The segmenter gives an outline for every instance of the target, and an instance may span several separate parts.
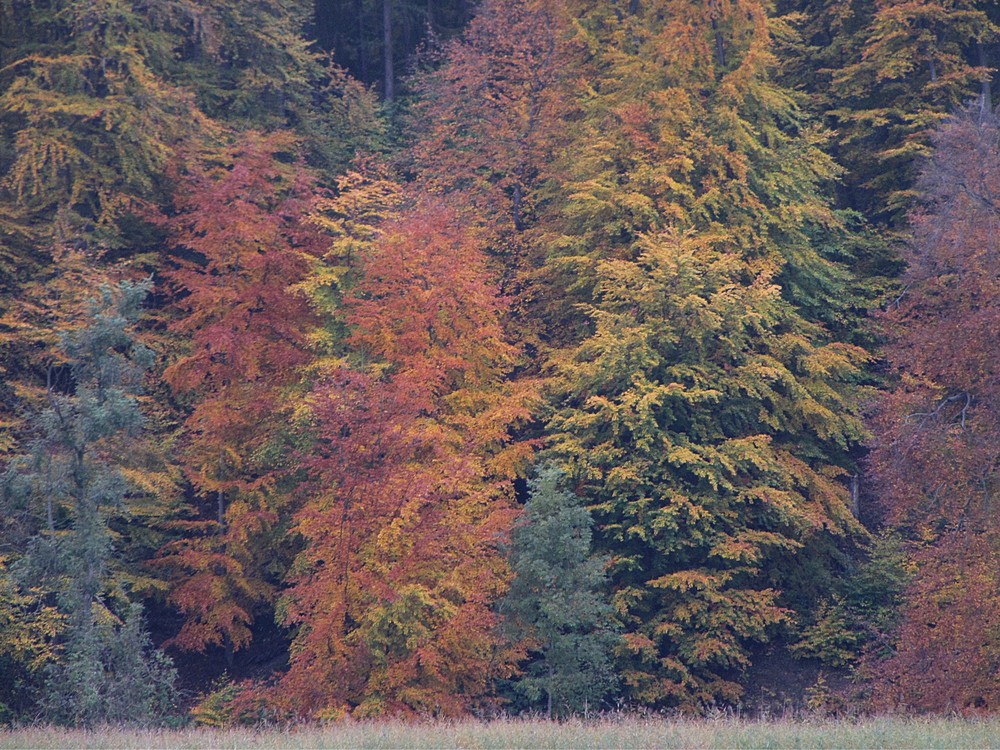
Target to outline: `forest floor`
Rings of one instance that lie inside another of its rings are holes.
[[[729,749],[784,748],[1000,748],[1000,720],[871,718],[852,720],[747,721],[730,718],[699,721],[631,718],[591,722],[573,721],[558,723],[533,720],[518,720],[491,722],[432,722],[409,724],[398,722],[356,723],[256,731],[199,729],[136,731],[113,729],[97,731],[73,731],[48,728],[31,728],[0,732],[0,748],[105,748],[110,749],[165,748],[260,750],[323,748],[380,749],[387,748],[440,749],[463,748],[563,748],[581,750],[589,748],[725,748]]]

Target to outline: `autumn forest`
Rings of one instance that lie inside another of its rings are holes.
[[[1000,433],[1000,124],[990,86],[1000,62],[1000,5],[976,0],[0,0],[0,723],[41,721],[73,726],[197,721],[214,725],[355,718],[532,714],[556,717],[613,710],[695,713],[754,704],[800,680],[795,699],[830,712],[1000,712]]]

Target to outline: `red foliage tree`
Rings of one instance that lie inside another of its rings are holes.
[[[462,36],[442,49],[440,67],[417,82],[418,99],[412,122],[415,138],[406,156],[421,190],[449,202],[465,221],[481,230],[482,241],[496,260],[496,274],[504,294],[512,299],[507,327],[514,339],[538,347],[545,336],[536,308],[548,302],[537,274],[546,252],[541,226],[560,145],[565,143],[577,108],[567,95],[567,80],[572,74],[571,61],[580,54],[572,41],[572,24],[563,0],[485,0]]]
[[[288,419],[288,393],[301,379],[300,368],[310,360],[305,334],[317,323],[306,297],[289,289],[306,275],[309,260],[325,249],[321,232],[304,218],[315,191],[311,174],[287,158],[296,146],[286,135],[263,136],[251,133],[221,153],[193,160],[178,180],[174,215],[165,222],[176,248],[173,269],[167,272],[178,316],[171,325],[172,331],[189,342],[188,350],[164,371],[167,382],[191,410],[184,424],[183,466],[197,498],[190,508],[191,517],[175,524],[186,534],[164,548],[160,563],[174,572],[170,599],[188,618],[173,643],[181,648],[202,650],[209,645],[222,645],[230,652],[248,644],[255,607],[271,600],[282,571],[265,572],[275,564],[275,536],[285,500],[277,479],[288,463],[280,439]]]
[[[443,51],[443,66],[417,84],[421,99],[416,109],[417,139],[410,153],[426,189],[438,194],[458,194],[477,222],[495,222],[499,231],[522,230],[529,224],[537,199],[533,192],[564,130],[561,126],[569,108],[560,86],[566,75],[568,17],[562,2],[531,0],[484,1],[461,40],[452,41]]]
[[[509,427],[526,416],[530,389],[513,388],[504,382],[518,352],[505,341],[500,321],[506,302],[497,294],[476,236],[463,229],[449,209],[434,203],[410,209],[389,225],[362,264],[361,280],[345,304],[358,366],[330,370],[309,396],[309,423],[317,441],[306,464],[311,476],[309,497],[296,517],[296,530],[305,540],[285,603],[286,621],[299,627],[292,647],[291,666],[275,693],[275,701],[314,715],[405,713],[459,714],[487,697],[494,677],[510,672],[510,657],[499,641],[491,605],[505,588],[510,573],[498,547],[514,520],[510,480],[528,447],[507,445]]]
[[[900,386],[881,403],[874,420],[876,436],[870,461],[888,519],[914,540],[916,574],[911,587],[896,656],[881,668],[881,700],[928,710],[953,710],[979,706],[1000,707],[1000,690],[995,681],[982,678],[1000,663],[1000,632],[975,613],[995,607],[998,570],[993,551],[1000,531],[991,502],[997,490],[1000,453],[1000,370],[995,353],[1000,347],[1000,288],[996,259],[1000,250],[1000,125],[995,118],[968,114],[945,123],[934,139],[934,152],[919,183],[924,204],[912,217],[913,238],[906,256],[910,266],[902,295],[884,318],[890,341],[886,354],[900,375]]]

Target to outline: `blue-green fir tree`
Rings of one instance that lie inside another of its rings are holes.
[[[64,626],[55,643],[56,659],[48,665],[41,704],[43,718],[60,724],[89,726],[105,723],[156,723],[173,708],[175,671],[166,655],[153,648],[144,626],[141,606],[130,599],[121,577],[115,574],[115,524],[129,514],[129,501],[138,495],[122,469],[131,442],[142,436],[143,417],[137,396],[153,359],[151,350],[133,341],[130,330],[152,285],[150,281],[105,286],[90,304],[85,324],[61,336],[60,350],[66,364],[52,368],[45,407],[29,420],[35,436],[28,452],[12,460],[3,479],[4,511],[36,518],[34,533],[30,534],[11,572],[22,589],[45,592],[63,616]]]
[[[513,635],[528,640],[531,659],[515,688],[534,706],[544,706],[548,717],[578,713],[598,704],[615,691],[616,681],[612,667],[612,652],[619,639],[613,625],[613,614],[604,590],[606,585],[604,560],[591,554],[592,518],[580,498],[559,486],[563,474],[552,466],[543,466],[530,484],[530,497],[525,507],[523,521],[513,532],[510,557],[515,577],[501,608]]]

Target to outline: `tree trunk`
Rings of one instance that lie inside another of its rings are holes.
[[[548,666],[547,706],[547,719],[552,720],[553,696],[554,669],[551,663]]]
[[[991,91],[991,79],[987,77],[982,80],[981,87],[981,97],[980,106],[981,118],[992,112]],[[981,40],[977,40],[976,45],[977,49],[979,66],[985,68],[989,68],[985,49]]]
[[[384,85],[383,92],[385,102],[391,102],[394,98],[394,70],[393,47],[392,8],[392,0],[383,0],[383,48],[384,70]]]
[[[720,68],[725,68],[725,50],[723,38],[719,30],[717,21],[713,18],[711,22],[711,25],[714,32],[715,48],[717,62]]]
[[[851,476],[850,488],[851,498],[851,509],[852,513],[855,518],[860,518],[860,478],[858,473]]]

